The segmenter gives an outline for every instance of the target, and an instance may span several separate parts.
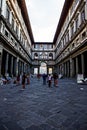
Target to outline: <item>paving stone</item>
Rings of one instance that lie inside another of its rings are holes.
[[[52,115],[52,113],[48,111],[44,110],[39,110],[39,113],[37,113],[46,118]]]
[[[0,130],[6,130],[6,128],[2,125],[0,125]]]
[[[32,78],[31,81],[30,85],[26,85],[25,91],[21,91],[22,87],[21,85],[13,87],[13,84],[9,84],[4,86],[5,87],[0,87],[0,130],[6,130],[8,127],[8,130],[56,130],[86,130],[87,128],[87,86],[77,84],[75,79],[59,79],[59,85],[56,89],[53,85],[53,82],[51,88],[49,88],[47,84],[45,85],[44,86],[41,78],[39,82],[36,78]],[[80,88],[84,88],[82,92]]]
[[[23,130],[17,123],[10,121],[9,122],[5,122],[4,124],[8,130]]]
[[[42,124],[39,126],[43,129],[41,130],[52,130],[52,127],[50,125],[46,124]]]
[[[42,128],[38,126],[33,125],[28,128],[25,130],[42,130]]]

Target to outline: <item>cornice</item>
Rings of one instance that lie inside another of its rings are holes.
[[[26,26],[28,30],[28,31],[32,44],[34,43],[34,39],[32,31],[30,22],[28,13],[26,5],[25,0],[17,0],[19,6],[21,10],[23,18],[25,22]]]

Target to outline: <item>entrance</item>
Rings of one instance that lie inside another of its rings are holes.
[[[34,68],[34,74],[38,74],[38,68]]]
[[[44,74],[43,73],[47,74],[47,64],[43,62],[42,61],[40,68],[40,74]]]

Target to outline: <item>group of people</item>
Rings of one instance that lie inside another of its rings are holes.
[[[47,75],[45,73],[42,75],[43,79],[43,85],[45,85],[47,81],[49,87],[51,87],[52,82],[52,78],[54,81],[54,86],[57,87],[58,85],[58,74],[56,73],[55,72],[52,76],[51,74]]]
[[[44,73],[42,76],[43,80],[43,85],[47,85],[45,84],[48,83],[48,85],[50,88],[52,84],[52,80],[54,82],[54,86],[57,87],[58,85],[58,74],[56,73],[52,74],[54,75],[48,74],[48,75]],[[28,74],[27,76],[24,72],[23,75],[21,74],[22,75],[18,74],[16,81],[17,85],[23,84],[22,85],[22,89],[25,89],[25,84],[27,84],[25,83],[30,84],[30,75]],[[36,77],[38,78],[39,80],[41,76],[41,75]]]
[[[27,84],[25,83],[30,84],[30,78],[29,73],[27,76],[24,72],[23,75],[21,74],[22,75],[18,74],[16,81],[17,85],[22,84],[22,89],[25,89],[25,84]]]

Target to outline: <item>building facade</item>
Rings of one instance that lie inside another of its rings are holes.
[[[59,74],[61,74],[66,77],[76,77],[78,73],[79,74],[83,74],[86,78],[87,76],[87,59],[86,61],[87,53],[87,0],[65,0],[65,2],[63,8],[57,28],[54,38],[52,43],[42,42],[43,43],[38,42],[34,42],[32,31],[26,7],[25,0],[0,0],[0,76],[9,74],[9,76],[15,76],[23,72],[30,73],[36,73],[34,74],[43,73],[51,73],[56,72]]]
[[[30,27],[30,23],[28,17],[26,8],[25,1],[15,0],[0,0],[0,76],[3,75],[15,76],[21,73],[25,72],[29,73],[30,71],[30,67],[32,63],[31,50],[31,45],[33,40],[32,33]]]
[[[56,47],[52,44],[54,43],[47,43],[49,42],[45,43],[47,42],[42,43],[38,42],[40,43],[34,43],[32,46],[32,64],[34,69],[33,70],[37,68],[37,72],[35,73],[40,73],[40,74],[44,73],[49,74],[47,73],[52,73],[54,69],[55,64],[54,59],[55,61],[55,50],[54,52],[55,48]]]
[[[66,0],[64,5],[63,9],[58,26],[56,34],[55,43],[55,66],[58,72],[59,73],[67,77],[74,77],[78,75],[76,74],[83,74],[85,78],[86,76],[87,78],[87,59],[86,61],[87,53],[87,1],[85,0],[71,0],[69,3],[69,0]]]

